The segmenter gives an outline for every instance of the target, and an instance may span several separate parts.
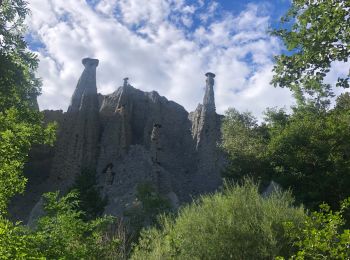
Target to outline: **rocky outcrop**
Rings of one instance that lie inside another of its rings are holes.
[[[156,92],[143,92],[133,87],[126,80],[123,85],[113,93],[104,97],[100,108],[101,126],[102,132],[100,146],[100,155],[98,161],[97,172],[100,184],[105,183],[104,169],[109,165],[113,165],[113,170],[115,174],[115,180],[105,193],[110,198],[119,198],[115,201],[111,200],[107,208],[111,210],[116,214],[122,211],[124,206],[131,203],[135,196],[137,185],[144,182],[151,182],[157,190],[165,195],[173,191],[183,201],[190,200],[191,196],[189,191],[190,173],[194,172],[196,167],[192,160],[195,152],[191,132],[191,123],[188,119],[188,114],[183,107],[161,96]]]
[[[59,121],[59,135],[51,159],[50,166],[45,168],[49,173],[42,186],[31,185],[30,189],[41,192],[60,189],[63,193],[71,186],[75,178],[84,168],[95,169],[99,185],[104,195],[108,197],[108,204],[105,209],[106,214],[120,215],[134,202],[138,184],[147,182],[152,184],[158,192],[164,196],[168,197],[174,208],[182,203],[190,201],[194,196],[217,189],[221,184],[220,172],[223,166],[223,157],[217,145],[220,139],[220,116],[216,114],[214,94],[214,73],[206,73],[206,88],[203,103],[198,106],[195,112],[189,113],[180,105],[161,96],[156,92],[144,92],[135,88],[128,83],[128,78],[124,79],[123,85],[113,93],[108,95],[97,94],[96,79],[96,69],[99,60],[86,58],[82,61],[85,68],[78,83],[68,110]],[[40,196],[36,196],[34,200],[39,201]],[[35,206],[31,201],[30,206]]]

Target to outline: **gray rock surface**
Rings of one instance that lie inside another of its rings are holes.
[[[70,105],[66,113],[61,112],[59,116],[48,113],[49,121],[59,117],[59,132],[55,147],[47,156],[51,162],[40,170],[45,172],[45,180],[38,181],[29,187],[28,192],[21,201],[14,201],[13,213],[17,218],[25,220],[29,214],[28,210],[20,211],[21,204],[27,203],[29,207],[33,208],[43,192],[58,190],[65,192],[72,184],[77,175],[85,168],[96,168],[98,183],[104,195],[108,197],[108,204],[105,209],[105,214],[120,215],[135,201],[137,185],[141,183],[152,183],[158,192],[169,199],[175,209],[182,203],[191,201],[193,197],[203,193],[215,191],[221,184],[220,173],[224,165],[223,155],[217,147],[220,137],[221,116],[215,112],[214,85],[214,73],[206,73],[206,87],[203,104],[199,104],[195,112],[189,113],[180,105],[161,96],[156,91],[144,92],[133,87],[128,82],[128,78],[124,79],[123,85],[110,95],[102,95],[97,93],[96,80],[96,68],[99,60],[86,58],[82,60],[85,68],[79,80]]]
[[[283,190],[281,186],[277,183],[275,181],[271,180],[267,188],[262,192],[262,196],[264,197],[268,197],[274,193],[279,192]]]
[[[37,220],[41,217],[45,215],[44,206],[44,202],[42,196],[39,201],[35,204],[34,208],[31,211],[28,220],[27,225],[32,228],[36,228],[35,227],[37,224]]]

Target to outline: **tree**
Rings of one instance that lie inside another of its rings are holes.
[[[78,175],[71,189],[77,191],[79,195],[79,209],[84,212],[83,219],[87,221],[88,220],[92,220],[103,215],[104,209],[107,204],[107,198],[102,196],[100,190],[97,186],[96,174],[96,170],[88,168],[83,168],[80,175]]]
[[[258,125],[256,118],[249,112],[240,113],[236,110],[231,108],[226,111],[222,126],[222,139],[221,148],[228,154],[229,160],[229,165],[223,173],[223,177],[237,181],[249,175],[253,178],[257,177],[258,180],[263,182],[268,178],[270,170],[264,155],[265,154],[268,140],[268,133],[265,125]]]
[[[349,152],[350,146],[350,110],[337,106],[329,111],[312,107],[307,107],[295,108],[286,125],[284,126],[274,124],[269,126],[271,130],[271,139],[268,145],[268,151],[266,155],[273,169],[273,178],[285,188],[291,188],[298,202],[301,202],[310,208],[315,209],[320,204],[326,202],[334,209],[339,208],[339,201],[347,198],[350,194],[347,187],[350,185],[350,156]],[[339,100],[345,100],[342,95]]]
[[[310,104],[293,108],[293,113],[288,115],[282,110],[269,109],[266,113],[265,121],[260,125],[255,125],[248,127],[239,120],[242,116],[237,115],[238,112],[229,111],[223,123],[223,136],[222,147],[228,153],[230,161],[223,177],[238,181],[248,176],[261,180],[262,184],[267,183],[273,180],[279,183],[284,189],[291,189],[298,203],[304,203],[308,208],[315,209],[322,203],[326,202],[334,209],[338,208],[340,201],[350,196],[349,188],[350,182],[350,94],[343,94],[338,97],[335,108],[329,110]]]
[[[292,90],[295,96],[300,103],[304,102],[307,96],[316,96],[316,99],[328,98],[332,95],[331,86],[324,83],[324,79],[329,71],[334,61],[347,62],[350,55],[350,19],[349,14],[350,2],[346,0],[317,0],[313,1],[305,0],[293,0],[292,5],[288,12],[281,20],[281,28],[274,30],[273,34],[279,36],[287,47],[288,53],[277,56],[274,68],[274,74],[272,82],[274,86],[286,87]],[[344,78],[338,78],[337,86],[347,88],[349,87],[349,82],[350,73]]]
[[[4,0],[0,7],[0,215],[6,214],[7,205],[10,198],[16,194],[24,191],[26,180],[22,174],[23,166],[26,161],[28,153],[33,144],[52,143],[54,139],[54,126],[50,125],[45,128],[42,121],[42,115],[37,108],[36,98],[40,91],[40,80],[35,77],[34,72],[38,65],[38,61],[35,55],[27,50],[27,45],[23,38],[24,28],[23,22],[29,11],[26,2],[22,0]]]

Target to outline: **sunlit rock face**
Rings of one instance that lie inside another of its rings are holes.
[[[78,82],[69,107],[66,113],[52,111],[46,112],[48,122],[59,119],[58,137],[54,148],[46,154],[47,162],[43,167],[36,169],[46,174],[44,180],[30,182],[30,186],[25,195],[14,200],[12,210],[15,217],[25,220],[43,192],[58,190],[66,192],[83,169],[91,169],[96,170],[97,179],[103,195],[108,196],[108,204],[105,209],[105,214],[120,215],[134,203],[137,185],[141,183],[151,183],[158,192],[169,199],[174,207],[204,193],[215,191],[221,184],[220,173],[224,164],[223,155],[217,147],[220,137],[221,116],[216,114],[214,95],[214,73],[206,73],[206,88],[203,103],[198,105],[196,111],[189,113],[180,105],[161,96],[156,92],[144,92],[131,86],[125,77],[123,85],[112,94],[102,95],[97,93],[96,78],[96,71],[99,61],[95,59],[85,58],[82,62],[85,68]],[[26,209],[21,211],[21,204],[27,204]],[[33,157],[28,165],[35,161]]]

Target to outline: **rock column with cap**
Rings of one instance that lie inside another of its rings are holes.
[[[122,80],[124,81],[123,86],[125,87],[129,86],[128,80],[130,79],[127,77]]]
[[[214,92],[214,83],[215,74],[211,72],[205,73],[206,79],[206,85],[204,98],[203,100],[203,104],[199,104],[195,112],[191,115],[192,127],[192,134],[194,139],[198,160],[198,166],[195,181],[198,185],[198,192],[206,190],[213,190],[220,185],[220,172],[218,172],[219,167],[218,162],[219,153],[217,145],[220,139],[220,121],[219,116],[216,114]]]
[[[97,99],[96,72],[96,69],[99,63],[98,59],[85,58],[81,61],[85,68],[79,80],[71,100],[71,103],[68,109],[68,112],[72,112],[88,110],[92,110],[96,109],[95,102],[98,102]]]
[[[214,128],[217,129],[217,124],[216,119],[217,117],[215,105],[214,90],[214,82],[215,74],[210,72],[205,74],[206,78],[206,83],[205,94],[203,100],[203,104],[199,104],[196,110],[192,115],[191,122],[192,120],[192,135],[196,144],[196,150],[198,150],[202,143],[208,141],[212,137],[209,132]],[[206,141],[202,139],[207,139]]]
[[[215,114],[215,107],[214,88],[214,82],[215,74],[210,72],[209,72],[204,75],[208,78],[206,78],[206,84],[205,95],[203,101],[203,106],[207,113],[208,112],[214,112]]]
[[[66,119],[63,123],[62,127],[62,131],[57,141],[56,151],[50,176],[50,179],[57,183],[57,187],[64,190],[73,182],[76,177],[84,168],[90,170],[95,170],[98,151],[98,142],[100,125],[99,118],[99,109],[96,82],[96,69],[99,62],[97,59],[86,58],[81,61],[85,68],[79,80],[71,100],[71,103],[66,114]]]

